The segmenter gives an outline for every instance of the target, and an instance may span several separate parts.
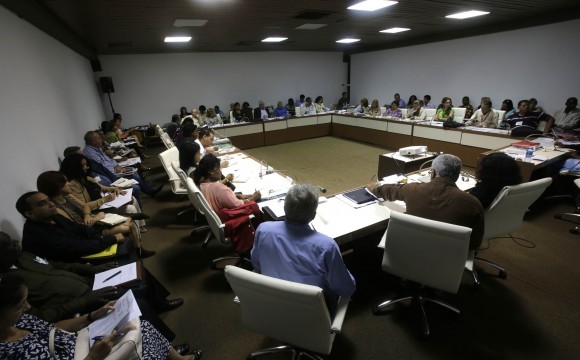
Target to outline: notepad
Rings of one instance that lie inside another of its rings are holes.
[[[81,257],[84,259],[97,259],[115,256],[117,253],[118,244],[113,244],[104,250],[98,253]]]
[[[99,223],[106,224],[104,225],[114,226],[124,222],[129,219],[128,218],[117,214],[111,213],[106,213],[104,218],[99,221]]]
[[[136,262],[126,265],[117,267],[106,271],[95,274],[92,290],[96,290],[104,288],[110,286],[115,286],[122,285],[136,281],[141,280],[141,266]],[[114,275],[118,273],[118,275]]]
[[[532,147],[537,147],[541,144],[537,142],[521,141],[519,142],[515,142],[510,145],[517,148],[524,148],[526,149]]]
[[[378,200],[377,199],[377,198],[366,190],[367,189],[363,187],[358,189],[347,192],[344,192],[342,195],[348,199],[359,205]]]

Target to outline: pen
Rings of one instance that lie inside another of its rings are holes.
[[[121,274],[122,271],[119,271],[115,273],[109,277],[102,281],[104,282],[102,283],[106,282],[111,279],[120,274]]]
[[[106,336],[100,335],[102,336],[96,336],[92,338],[92,340],[99,341],[103,340]],[[115,333],[114,336],[117,337],[121,337],[125,335],[124,333]]]

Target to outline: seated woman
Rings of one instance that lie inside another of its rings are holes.
[[[180,109],[180,116],[179,114],[180,119],[182,119],[187,116],[192,114],[188,112],[186,107],[182,106]]]
[[[460,108],[465,108],[466,110],[464,118],[466,119],[470,119],[472,116],[474,112],[474,108],[473,107],[470,103],[470,99],[468,96],[464,96],[462,99],[462,106],[461,104]]]
[[[369,109],[368,115],[377,117],[381,116],[381,109],[379,104],[378,99],[373,99],[371,105]]]
[[[251,195],[235,194],[230,188],[225,185],[224,181],[227,182],[231,181],[230,174],[223,180],[221,180],[222,176],[220,169],[220,160],[212,154],[208,154],[200,160],[198,167],[194,171],[194,182],[200,189],[206,199],[214,211],[219,215],[222,209],[226,208],[229,209],[237,207],[249,201],[261,199],[261,193],[258,191]]]
[[[277,117],[287,117],[289,116],[287,108],[284,105],[282,101],[279,101],[278,100],[276,109],[274,109],[274,116]]]
[[[216,114],[214,109],[210,107],[211,108],[208,108],[206,112],[205,123],[208,127],[209,126],[223,125],[223,121],[220,116]]]
[[[326,107],[323,102],[323,97],[321,96],[317,96],[315,99],[314,105],[316,113],[322,113],[330,111],[330,108]]]
[[[96,226],[104,236],[110,235],[121,234],[130,236],[133,246],[136,250],[137,255],[141,257],[149,257],[154,255],[155,251],[147,250],[142,247],[140,243],[141,236],[137,227],[133,221],[129,219],[118,225],[109,228],[96,224],[106,216],[102,211],[92,215],[92,210],[96,210],[106,202],[114,200],[116,196],[113,192],[101,199],[87,203],[75,197],[72,193],[71,187],[65,175],[56,171],[48,171],[39,175],[37,179],[37,185],[38,191],[43,193],[49,197],[56,207],[58,214],[74,222],[90,227]]]
[[[413,105],[414,101],[418,100],[416,95],[411,95],[407,103],[407,109],[411,110],[413,107]]]
[[[241,107],[239,102],[235,102],[233,108],[232,113],[233,119],[231,120],[233,124],[241,121],[243,116],[242,117]]]
[[[511,99],[505,99],[502,103],[502,105],[500,109],[505,112],[504,116],[504,120],[515,113],[517,113],[517,109],[515,108]]]
[[[399,105],[397,101],[393,101],[390,107],[386,109],[385,116],[400,119],[402,116],[402,112],[399,108]]]
[[[421,107],[421,103],[418,99],[413,102],[413,108],[410,110],[408,110],[406,117],[411,120],[425,120],[426,118],[426,113],[422,106]]]
[[[71,193],[74,197],[87,203],[105,201],[100,193],[111,193],[117,196],[127,193],[122,189],[104,186],[97,182],[94,178],[89,167],[88,159],[84,155],[78,154],[72,154],[65,158],[61,163],[60,172],[65,175],[69,182]],[[147,232],[146,224],[144,220],[147,216],[142,213],[141,208],[136,198],[132,196],[132,202],[117,209],[113,208],[110,212],[128,216],[135,220],[138,227],[141,233]]]
[[[355,109],[354,113],[357,114],[368,114],[370,109],[368,101],[368,99],[364,98],[363,97],[360,101],[360,105]]]
[[[252,121],[254,117],[252,108],[248,102],[244,102],[242,105],[241,113],[242,115],[242,119],[240,120],[248,122]]]
[[[186,141],[181,144],[178,149],[179,151],[179,158],[180,168],[189,176],[193,176],[193,172],[199,163],[201,158],[201,153],[199,144],[195,142]]]
[[[296,116],[296,107],[293,98],[289,98],[287,103],[286,106],[285,106],[290,116]]]
[[[472,195],[479,199],[484,209],[487,209],[504,186],[508,186],[520,184],[522,180],[520,173],[520,168],[515,160],[508,155],[502,152],[494,152],[484,157],[481,161],[476,172],[477,185],[468,192]]]
[[[77,332],[86,327],[94,320],[101,318],[114,308],[116,302],[112,301],[106,304],[98,310],[70,319],[51,324],[32,315],[26,314],[30,307],[27,301],[28,289],[21,278],[12,274],[6,274],[0,282],[0,316],[3,320],[0,324],[0,353],[3,359],[29,359],[33,360],[48,359],[74,360]],[[162,359],[177,360],[181,359],[198,360],[203,356],[201,350],[194,350],[190,352],[191,356],[182,356],[174,349],[166,338],[146,320],[140,320],[143,359]],[[107,357],[115,344],[116,334],[110,334],[99,340],[95,341],[85,360],[101,360]],[[50,334],[53,327],[64,331],[55,331],[54,342],[54,357],[51,352],[49,341]]]
[[[454,112],[452,102],[450,98],[448,97],[444,97],[441,104],[437,110],[435,116],[433,117],[433,121],[440,122],[453,122],[454,114]]]

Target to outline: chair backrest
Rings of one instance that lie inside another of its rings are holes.
[[[380,107],[381,115],[383,115],[385,113],[387,108],[382,106]]]
[[[234,111],[230,110],[229,115],[230,123],[234,123],[235,121],[233,114],[233,112]]]
[[[156,127],[157,132],[158,136],[160,136],[164,133],[166,132],[161,128],[161,126],[157,124]]]
[[[485,228],[484,239],[487,239],[507,234],[520,228],[522,224],[524,216],[530,205],[540,197],[540,196],[552,182],[552,178],[544,178],[530,182],[512,186],[506,186],[501,190],[485,213]]]
[[[215,238],[225,245],[229,245],[231,243],[230,239],[225,236],[225,226],[205,198],[200,190],[195,184],[193,180],[189,176],[186,179],[186,185],[188,197],[198,212],[204,215]]]
[[[548,124],[546,120],[542,120],[540,121],[539,121],[538,125],[536,129],[536,130],[543,131],[545,130]]]
[[[385,245],[382,266],[383,270],[400,277],[431,287],[454,293],[458,290],[466,262],[471,232],[470,228],[432,220],[397,212],[392,212],[385,235]]]
[[[505,116],[506,111],[500,110],[495,110],[498,114],[498,126],[503,120]]]
[[[408,112],[408,109],[404,108],[400,108],[402,115],[403,118],[405,118]]]
[[[456,122],[462,123],[464,119],[466,112],[466,108],[461,108],[455,107],[453,108],[454,112],[454,119],[452,119]]]
[[[174,143],[166,132],[163,132],[160,137],[167,149],[169,149],[175,147]]]
[[[233,266],[226,266],[225,275],[233,290],[239,299],[242,313],[242,323],[247,327],[265,335],[301,348],[328,355],[331,351],[334,335],[331,331],[331,319],[324,300],[323,290],[319,287],[282,280],[263,275]]]
[[[172,166],[172,162],[176,161],[175,162],[179,163],[179,150],[175,146],[164,151],[158,155],[161,163],[169,177],[170,185],[171,183],[172,191],[176,194],[185,194],[187,189],[182,185],[178,175],[175,171]]]
[[[428,108],[430,109],[424,109],[425,111],[426,116],[426,120],[432,120],[436,113],[436,109],[432,109]]]
[[[298,106],[299,107],[295,107],[295,112],[297,116],[300,115],[301,115],[300,107]]]

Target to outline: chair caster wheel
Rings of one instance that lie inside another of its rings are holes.
[[[575,227],[569,230],[569,232],[573,234],[580,234],[580,229],[579,227]]]
[[[554,215],[554,218],[557,219],[561,219],[561,217],[562,217],[560,213],[558,213]]]
[[[379,316],[377,315],[382,315],[382,314],[381,310],[377,307],[375,305],[372,310],[373,314]]]
[[[503,271],[500,271],[498,277],[499,275],[499,278],[503,279],[507,279],[507,272]]]

